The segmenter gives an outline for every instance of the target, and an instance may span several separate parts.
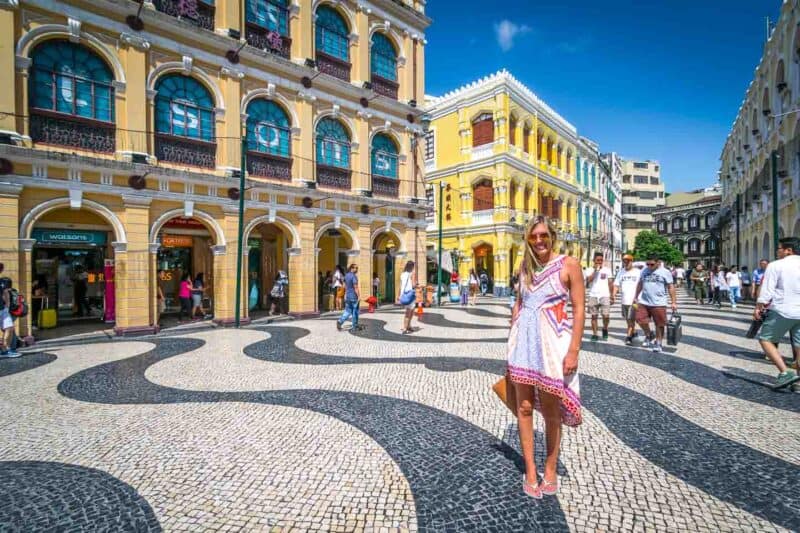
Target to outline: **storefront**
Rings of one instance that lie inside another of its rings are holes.
[[[212,271],[213,259],[211,250],[212,240],[208,231],[203,224],[193,219],[175,218],[166,223],[158,237],[160,245],[157,256],[157,282],[165,297],[165,313],[176,313],[180,311],[180,302],[178,294],[181,279],[187,274],[192,282],[197,275],[202,273],[205,287],[203,306],[207,313],[212,313],[213,300],[211,296],[213,292],[213,282]]]

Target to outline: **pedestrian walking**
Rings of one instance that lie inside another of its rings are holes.
[[[721,283],[724,279],[721,268],[717,265],[713,265],[712,268],[709,281],[711,290],[710,293],[710,303],[717,306],[717,308],[721,308]]]
[[[283,313],[287,306],[285,305],[289,283],[288,277],[285,271],[279,270],[275,277],[273,285],[270,291],[270,310],[267,314],[279,315]]]
[[[740,274],[741,281],[742,287],[742,292],[741,297],[743,301],[748,301],[751,297],[751,292],[752,282],[751,275],[749,271],[747,266],[742,266]]]
[[[589,288],[588,293],[588,310],[591,315],[592,341],[594,342],[598,341],[598,315],[602,314],[603,325],[602,332],[602,338],[604,341],[608,339],[608,330],[610,315],[610,306],[613,305],[612,289],[614,281],[610,269],[604,265],[604,260],[602,252],[595,252],[593,260],[593,268],[587,269],[586,274],[587,283]]]
[[[737,309],[737,303],[741,297],[741,275],[737,270],[737,266],[733,265],[725,276],[728,288],[729,300],[733,309]]]
[[[694,295],[698,305],[703,305],[707,296],[707,288],[709,273],[704,268],[702,264],[698,262],[693,271],[691,277],[694,289]]]
[[[360,292],[358,278],[358,266],[354,263],[349,266],[348,272],[344,278],[344,312],[338,320],[336,326],[340,332],[344,323],[348,320],[352,321],[352,330],[358,330]]]
[[[776,385],[779,389],[800,381],[800,375],[794,370],[788,368],[776,346],[787,332],[789,332],[795,361],[800,360],[800,237],[779,239],[777,253],[778,259],[766,267],[753,316],[755,320],[763,319],[759,340],[764,353],[776,366],[779,372]]]
[[[411,323],[416,305],[416,299],[414,298],[408,303],[402,303],[403,295],[415,290],[415,285],[413,277],[415,266],[414,261],[408,261],[405,266],[403,272],[400,277],[400,283],[401,289],[400,294],[401,304],[405,307],[402,333],[407,334],[412,333]]]
[[[680,265],[675,268],[676,286],[678,287],[682,287],[686,276],[686,272],[684,268]]]
[[[345,275],[342,268],[338,265],[336,265],[332,279],[332,288],[334,292],[334,311],[340,311],[344,309],[343,305],[345,293],[344,280]]]
[[[754,294],[753,292],[753,297],[756,301],[759,296],[760,290],[765,272],[770,262],[766,259],[761,259],[759,263],[759,267],[754,270],[752,274],[753,286]]]
[[[188,271],[182,275],[179,285],[178,297],[180,302],[179,321],[182,321],[185,312],[187,318],[192,319],[192,285]]]
[[[578,372],[578,358],[584,327],[584,277],[576,258],[556,254],[556,230],[551,220],[543,215],[531,218],[525,230],[525,253],[519,273],[518,297],[513,310],[508,345],[508,377],[515,386],[519,435],[525,467],[523,490],[526,495],[537,499],[545,495],[554,495],[558,489],[557,469],[562,425],[577,426],[582,422]],[[540,411],[545,421],[547,454],[541,481],[539,481],[534,456],[533,408]],[[568,313],[567,303],[571,303],[572,321]]]
[[[203,299],[205,292],[205,286],[202,272],[196,274],[195,278],[192,285],[191,294],[192,303],[191,320],[198,320],[204,318],[205,314],[203,307]],[[199,312],[199,319],[197,316]]]
[[[642,271],[633,267],[633,256],[626,253],[623,257],[623,269],[619,271],[614,281],[611,299],[612,302],[616,300],[617,294],[620,294],[622,316],[626,320],[627,326],[625,344],[629,346],[632,345],[635,334],[635,327],[636,325],[634,304],[636,291],[641,275]]]
[[[376,274],[372,280],[373,294],[371,294],[377,298],[378,298],[379,294],[380,280],[379,276]]]
[[[644,331],[646,338],[642,346],[651,348],[653,352],[660,353],[663,348],[663,340],[667,317],[667,297],[669,296],[673,313],[677,311],[677,301],[673,278],[669,270],[658,266],[658,258],[652,255],[647,261],[636,290],[635,299],[637,303],[636,317],[637,321]],[[649,323],[652,318],[655,325],[655,335],[652,334]]]
[[[2,346],[0,346],[0,357],[11,358],[21,357],[21,355],[16,349],[14,342],[15,336],[15,331],[13,318],[11,314],[11,291],[13,284],[11,278],[3,275],[4,269],[4,264],[0,262],[0,294],[0,305],[3,307],[0,310],[0,323]]]
[[[472,306],[476,305],[479,284],[479,280],[474,270],[475,269],[470,269],[469,280],[469,291],[471,300],[470,303]]]
[[[480,281],[480,286],[481,296],[485,296],[487,294],[489,286],[489,277],[485,270],[481,272],[479,277]]]

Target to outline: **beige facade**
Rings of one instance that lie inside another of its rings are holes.
[[[661,176],[660,164],[656,161],[623,159],[622,164],[622,208],[624,247],[629,250],[633,249],[636,236],[643,230],[649,230],[653,228],[653,211],[665,205],[665,188]]]

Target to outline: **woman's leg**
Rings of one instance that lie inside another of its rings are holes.
[[[410,329],[411,318],[413,313],[413,310],[409,309],[405,309],[403,331],[409,331]]]
[[[543,480],[552,483],[557,481],[557,467],[560,447],[561,433],[561,420],[560,399],[556,396],[540,391],[540,402],[546,428],[547,457],[546,457]]]
[[[535,486],[538,482],[537,477],[537,471],[534,458],[534,423],[533,419],[534,401],[534,386],[514,383],[516,391],[517,411],[518,425],[520,442],[525,466],[525,471],[526,479],[528,483]]]

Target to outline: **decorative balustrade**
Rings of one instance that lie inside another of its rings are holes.
[[[292,159],[287,158],[262,152],[248,151],[247,156],[246,166],[248,174],[252,176],[277,179],[286,181],[290,181],[292,177]]]
[[[351,177],[352,171],[349,169],[329,166],[321,164],[316,164],[317,178],[317,182],[318,186],[347,190],[351,189]]]
[[[30,134],[33,142],[76,148],[93,152],[110,153],[115,152],[115,125],[108,123],[63,114],[36,110],[32,112],[30,120]]]
[[[475,211],[472,212],[472,225],[491,224],[494,222],[494,209],[485,209],[487,210]]]
[[[385,177],[386,176],[372,175],[372,191],[374,195],[396,198],[399,196],[399,180],[395,178]]]
[[[371,78],[372,89],[375,93],[397,100],[399,84],[396,82],[382,77],[372,73]]]
[[[350,81],[351,65],[350,63],[337,58],[320,51],[317,51],[316,56],[316,63],[319,71],[349,82]]]
[[[277,32],[268,30],[252,23],[248,23],[246,27],[246,41],[252,46],[275,54],[288,59],[290,56],[291,45],[292,41],[290,37],[281,35]]]
[[[210,5],[198,0],[153,0],[153,4],[157,10],[174,17],[187,20],[201,28],[214,31],[214,6]]]
[[[155,140],[156,156],[159,161],[175,163],[206,168],[215,168],[216,164],[216,143],[192,139],[188,139],[164,134],[156,134]]]

